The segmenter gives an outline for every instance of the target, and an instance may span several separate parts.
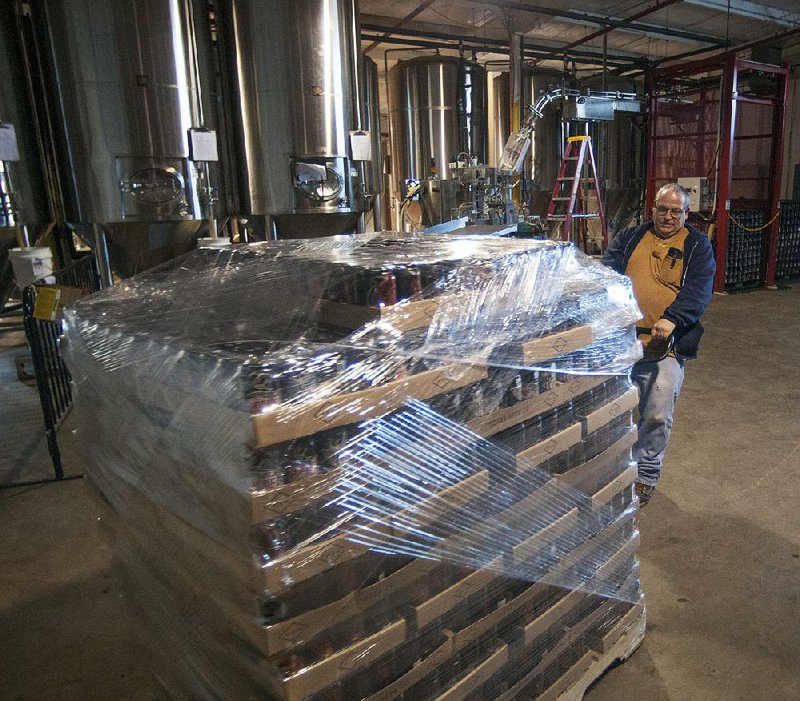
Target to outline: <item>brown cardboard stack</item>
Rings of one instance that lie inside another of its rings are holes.
[[[76,411],[85,436],[86,458],[121,574],[160,679],[175,698],[359,699],[556,698],[565,691],[578,695],[614,659],[627,657],[643,635],[644,609],[639,590],[631,447],[636,396],[623,371],[637,355],[632,326],[638,315],[625,282],[565,245],[543,242],[382,235],[201,252],[84,302],[68,313],[68,357],[76,382]]]

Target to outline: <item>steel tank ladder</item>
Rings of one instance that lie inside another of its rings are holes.
[[[547,222],[561,222],[561,239],[573,242],[585,252],[589,253],[596,252],[587,250],[589,245],[588,224],[590,220],[599,220],[602,238],[602,253],[608,245],[608,234],[604,210],[602,202],[594,157],[589,136],[573,136],[567,138],[567,143],[553,191],[547,214]],[[577,227],[573,233],[573,220]]]

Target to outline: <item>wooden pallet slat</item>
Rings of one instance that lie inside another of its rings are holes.
[[[465,386],[486,378],[488,373],[485,367],[451,364],[446,366],[422,372],[372,388],[341,394],[297,405],[291,403],[277,406],[274,410],[253,415],[254,442],[252,447],[261,448],[310,435],[329,429],[348,425],[386,414],[401,407],[408,397],[424,400]]]

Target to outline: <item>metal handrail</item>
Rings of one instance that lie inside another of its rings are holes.
[[[57,431],[68,414],[72,404],[71,376],[61,357],[59,349],[59,339],[62,332],[62,320],[38,320],[34,315],[37,291],[34,283],[23,289],[22,301],[23,323],[31,353],[37,388],[43,413],[48,448],[53,464],[55,480],[70,479],[64,477],[57,437]],[[101,286],[94,255],[91,254],[52,274],[57,284],[80,288],[90,293],[99,290]],[[34,482],[22,482],[0,485],[0,488],[24,486],[53,480],[38,480]]]

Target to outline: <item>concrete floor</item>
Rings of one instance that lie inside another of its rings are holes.
[[[797,342],[800,319],[800,288],[715,297],[706,316],[707,331],[699,361],[689,364],[663,477],[656,494],[641,515],[641,577],[648,604],[648,633],[643,643],[630,659],[608,671],[587,693],[587,701],[730,700],[800,699],[800,606],[797,595],[800,578],[800,357]],[[163,699],[132,640],[130,623],[109,573],[109,552],[96,536],[94,511],[80,480],[0,492],[0,699]],[[3,430],[0,482],[46,477],[50,468],[44,442],[14,429],[13,416],[36,400],[36,392],[13,379],[13,350],[0,350],[0,420]],[[66,472],[74,476],[81,470],[70,447],[70,426],[66,424],[61,434]]]

